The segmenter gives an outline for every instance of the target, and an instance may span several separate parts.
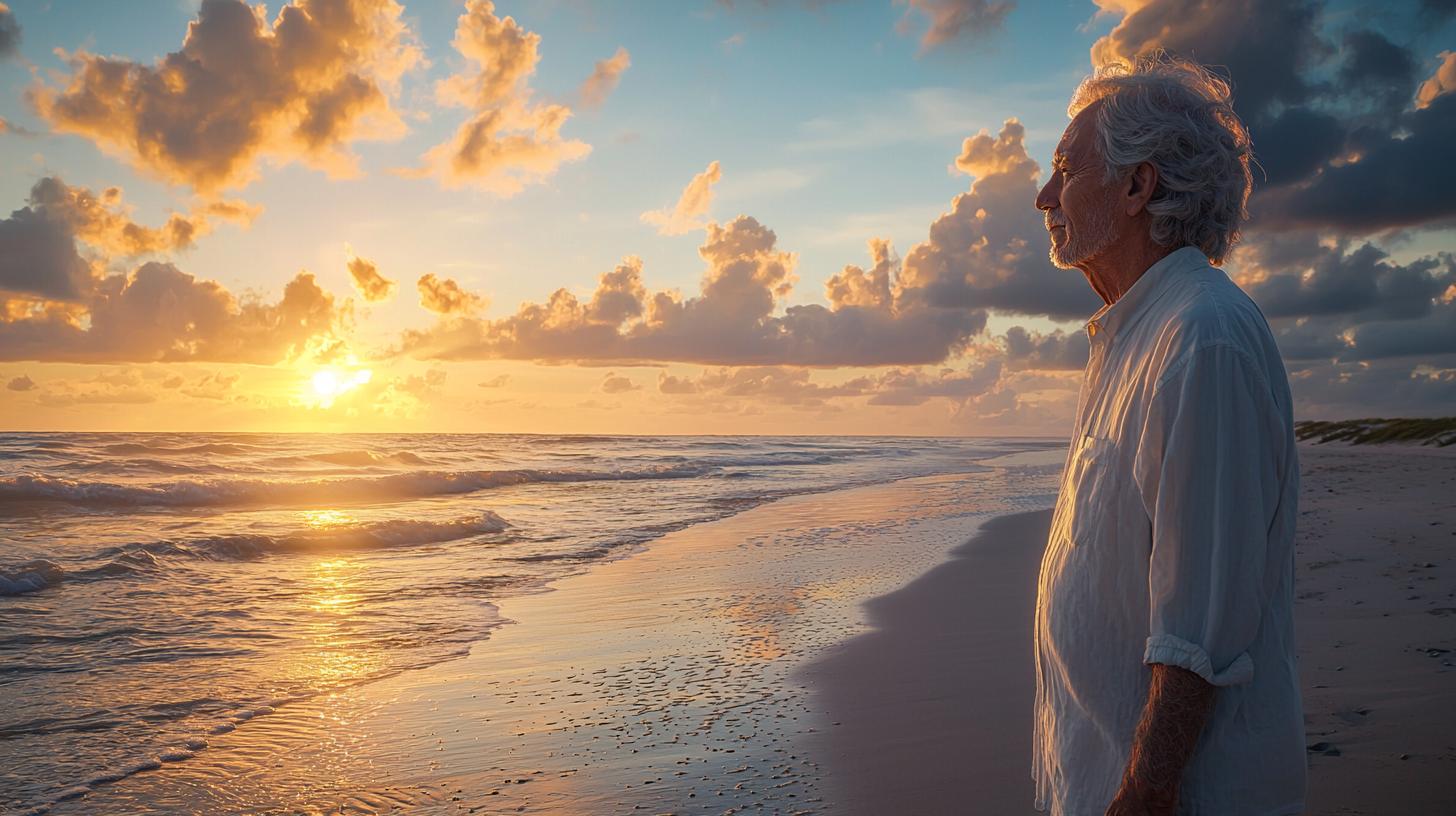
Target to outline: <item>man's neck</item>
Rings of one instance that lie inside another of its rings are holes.
[[[1174,251],[1176,247],[1161,246],[1145,238],[1137,241],[1118,240],[1095,257],[1087,259],[1080,267],[1092,287],[1106,304],[1114,303],[1124,295],[1150,267]]]

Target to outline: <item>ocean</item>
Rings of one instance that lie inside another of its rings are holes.
[[[191,757],[215,737],[290,704],[461,657],[502,623],[495,601],[544,590],[556,579],[632,553],[656,537],[792,495],[936,474],[988,470],[976,461],[1023,452],[1065,450],[1062,440],[858,437],[660,437],[512,435],[136,434],[0,434],[0,808],[37,810],[105,783]]]

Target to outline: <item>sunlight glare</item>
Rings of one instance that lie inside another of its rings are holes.
[[[343,372],[335,368],[323,368],[313,374],[311,380],[312,389],[322,407],[330,407],[336,398],[358,387],[369,383],[372,378],[372,369],[359,369],[348,372]]]

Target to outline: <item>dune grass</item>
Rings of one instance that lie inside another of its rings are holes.
[[[1317,443],[1339,441],[1354,444],[1377,444],[1395,442],[1413,442],[1441,447],[1456,444],[1456,417],[1439,418],[1372,418],[1337,421],[1304,420],[1295,422],[1295,433],[1299,440],[1313,439]]]

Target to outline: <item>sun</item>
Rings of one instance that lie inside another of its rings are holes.
[[[327,408],[331,406],[336,398],[360,386],[367,384],[372,378],[372,369],[358,369],[351,371],[342,371],[336,368],[324,368],[315,372],[311,378],[311,386],[320,406]]]

